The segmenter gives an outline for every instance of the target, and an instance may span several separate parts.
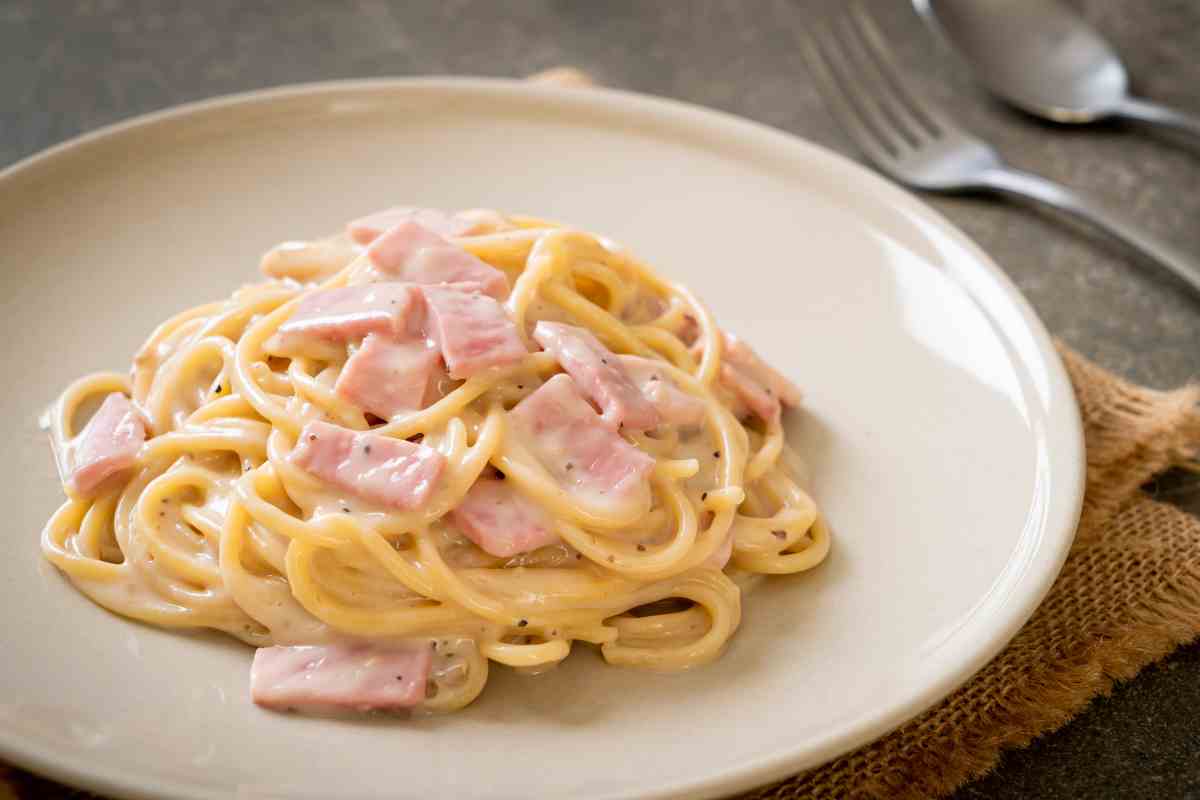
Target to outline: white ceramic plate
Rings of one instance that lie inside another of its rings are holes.
[[[617,92],[559,90],[506,82],[437,79],[327,84],[270,91],[188,106],[99,131],[0,173],[0,296],[4,297],[3,490],[8,556],[0,561],[0,755],[49,775],[123,796],[237,797],[700,797],[747,788],[818,764],[886,732],[936,702],[993,656],[1031,614],[1058,571],[1071,539],[1081,499],[1083,464],[1080,425],[1069,385],[1044,329],[1008,280],[982,252],[930,208],[845,159],[775,130],[692,106]],[[61,497],[49,450],[35,422],[39,412],[73,377],[98,368],[123,369],[143,337],[166,315],[255,279],[258,254],[277,240],[321,235],[358,214],[398,202],[447,207],[489,206],[561,219],[622,241],[670,277],[689,283],[726,324],[786,371],[806,390],[806,407],[790,423],[836,537],[831,558],[811,573],[774,580],[747,600],[742,626],[722,661],[689,674],[665,676],[608,668],[582,646],[559,671],[531,680],[499,668],[480,700],[461,715],[411,722],[328,721],[262,712],[247,699],[249,649],[213,636],[172,634],[119,619],[90,604],[39,557],[38,531]]]

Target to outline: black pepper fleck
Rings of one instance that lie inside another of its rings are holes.
[[[396,678],[396,680],[401,681],[403,680],[403,675],[397,675]]]
[[[708,494],[707,492],[703,492],[701,496],[701,500],[704,501],[707,499]]]
[[[521,619],[517,622],[518,627],[525,627],[528,625],[528,621],[525,619]]]
[[[573,470],[574,466],[572,462],[567,462],[565,466],[566,471],[569,471]]]
[[[350,513],[350,508],[346,507],[343,507],[342,510],[345,513]]]
[[[644,544],[638,544],[637,546],[637,550],[641,552],[645,552],[646,548]]]
[[[782,530],[775,530],[771,532],[775,537],[781,540],[786,539],[786,532]]]
[[[575,556],[576,560],[581,560],[583,556],[579,553],[578,552]]]
[[[720,451],[714,451],[713,456],[715,458],[720,458]]]
[[[524,388],[523,384],[517,384],[516,388],[519,390],[523,390]]]
[[[318,438],[316,434],[310,434],[309,439],[310,441],[314,441]]]
[[[366,454],[370,454],[371,450],[371,445],[369,444],[365,444],[363,450],[365,455]]]

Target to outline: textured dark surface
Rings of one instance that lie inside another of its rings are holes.
[[[0,167],[99,125],[190,100],[285,83],[349,77],[425,74],[519,76],[562,63],[578,66],[610,85],[687,100],[749,117],[852,154],[809,82],[797,45],[799,37],[834,0],[724,2],[557,0],[518,2],[238,2],[68,2],[64,0],[0,0]],[[933,198],[931,202],[976,240],[1009,272],[1053,332],[1103,365],[1138,382],[1166,388],[1194,379],[1200,369],[1200,301],[1107,242],[1049,216],[990,200]],[[931,38],[903,1],[867,3],[923,90],[953,111],[966,126],[989,139],[1016,165],[1062,181],[1122,209],[1146,229],[1200,256],[1200,144],[1120,125],[1065,129],[1034,123],[984,98],[961,65]],[[959,791],[957,798],[1200,797],[1200,645],[1192,645],[1097,702],[1078,719],[1023,751],[1009,753],[996,773]],[[1139,91],[1155,99],[1200,111],[1200,4],[1192,0],[1086,0],[1076,5],[1122,52]],[[1161,493],[1194,509],[1200,508],[1196,477],[1175,476],[1161,484]]]

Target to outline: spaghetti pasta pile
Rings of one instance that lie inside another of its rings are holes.
[[[338,381],[361,342],[282,352],[279,332],[307,296],[373,281],[366,247],[347,234],[278,246],[264,257],[266,280],[173,316],[158,327],[137,354],[130,375],[98,372],[72,384],[49,412],[49,426],[68,498],[42,532],[43,552],[86,596],[110,610],[160,627],[218,629],[258,648],[419,644],[433,650],[418,709],[433,712],[462,708],[483,690],[490,661],[533,672],[562,662],[577,641],[594,644],[610,664],[666,671],[686,669],[716,659],[741,621],[741,595],[762,575],[804,572],[823,561],[831,540],[815,504],[800,484],[798,461],[785,442],[779,413],[756,413],[731,383],[730,354],[736,345],[697,299],[603,238],[538,219],[463,211],[450,243],[504,273],[510,287],[498,301],[528,351],[517,360],[457,379],[441,371],[422,406],[381,418],[346,400]],[[580,502],[514,433],[513,409],[565,368],[533,339],[535,323],[548,321],[588,330],[610,353],[645,358],[698,409],[696,424],[617,429],[623,442],[653,459],[643,479],[650,505],[629,509]],[[315,421],[433,449],[445,463],[427,499],[412,509],[383,505],[305,469],[295,456],[302,430]],[[514,555],[495,555],[464,534],[453,513],[477,481],[500,481],[547,517],[551,540]],[[145,434],[129,464],[85,492],[77,480],[91,410],[113,393],[128,399]]]

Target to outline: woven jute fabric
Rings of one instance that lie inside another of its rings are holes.
[[[939,798],[994,767],[1004,749],[1026,746],[1035,737],[1063,725],[1094,698],[1200,634],[1200,520],[1152,499],[1140,490],[1149,479],[1173,466],[1192,466],[1200,445],[1200,387],[1162,393],[1126,383],[1060,345],[1059,349],[1074,387],[1084,426],[1087,456],[1087,483],[1083,511],[1074,544],[1062,572],[1039,609],[1003,652],[943,702],[880,740],[817,769],[743,796],[743,800],[797,800],[812,798]],[[89,796],[0,764],[0,800]],[[534,77],[540,81],[572,86],[588,86],[587,75],[561,68]]]

